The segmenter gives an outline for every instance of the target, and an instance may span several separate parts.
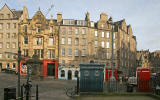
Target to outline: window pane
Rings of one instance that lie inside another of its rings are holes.
[[[72,38],[68,38],[68,45],[71,45],[72,43]]]
[[[109,32],[106,33],[107,37],[108,39],[109,37]]]
[[[54,43],[54,39],[53,38],[49,38],[49,45],[53,45]]]
[[[86,34],[86,29],[84,27],[82,30],[82,34]]]
[[[68,56],[72,56],[72,49],[70,47],[68,50]]]
[[[0,30],[3,29],[3,24],[0,24]]]
[[[98,41],[95,41],[95,47],[98,47]]]
[[[75,30],[75,34],[79,34],[79,29],[77,27]]]
[[[82,51],[82,56],[86,56],[86,50],[84,48]]]
[[[65,38],[62,38],[62,42],[61,40],[62,44],[65,44]]]
[[[106,48],[109,48],[109,42],[106,43]]]
[[[72,34],[72,27],[69,27],[68,32],[68,34]]]
[[[26,35],[24,38],[24,44],[28,44],[28,37]]]
[[[75,49],[75,56],[79,56],[79,54],[78,49]]]
[[[77,37],[75,40],[75,45],[79,45],[79,39]]]
[[[102,37],[104,37],[104,32],[102,32]]]
[[[97,37],[98,36],[98,32],[96,30],[95,32],[95,36]]]
[[[65,56],[65,48],[62,48],[61,53],[62,56]]]
[[[82,40],[82,45],[86,45],[86,39],[84,37]]]
[[[102,48],[104,48],[104,41],[102,41],[101,44]]]

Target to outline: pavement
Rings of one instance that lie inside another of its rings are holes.
[[[76,81],[68,80],[62,80],[54,79],[51,77],[46,77],[48,78],[44,78],[44,80],[32,80],[32,91],[31,89],[32,96],[36,96],[35,95],[35,91],[36,89],[35,87],[37,83],[39,87],[39,100],[157,100],[153,98],[148,96],[97,96],[93,95],[85,96],[82,95],[72,99],[73,98],[68,97],[65,93],[64,87],[65,88],[71,88],[76,86]],[[4,100],[4,88],[9,87],[17,87],[17,75],[4,73],[0,72],[0,100]],[[21,84],[26,83],[26,77],[21,77]],[[31,97],[33,98],[30,100],[35,100],[35,97]]]
[[[37,83],[39,87],[39,100],[71,100],[71,98],[66,95],[65,92],[64,88],[70,88],[75,87],[76,83],[76,81],[68,80],[61,80],[53,79],[52,77],[48,77],[41,81],[42,80],[32,80],[32,88],[31,93],[32,91],[32,96],[35,96],[35,92],[36,88],[35,87]],[[4,88],[9,87],[17,87],[17,75],[12,74],[0,73],[0,100],[4,100]],[[21,77],[21,84],[26,83],[26,79],[25,77]],[[33,100],[35,100],[35,97],[32,97]]]

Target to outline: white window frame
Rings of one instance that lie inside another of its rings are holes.
[[[36,45],[42,45],[43,44],[43,40],[42,37],[37,37],[36,40]]]
[[[95,37],[98,37],[98,31],[95,31]]]
[[[3,28],[3,24],[1,22],[0,24],[0,30],[4,29]]]
[[[53,28],[54,27],[50,26],[50,33],[53,33]]]
[[[116,49],[116,44],[114,42],[113,47],[113,49]]]
[[[7,41],[6,48],[10,48],[10,43],[8,42]]]
[[[75,56],[79,56],[79,50],[77,49],[75,49]]]
[[[1,52],[0,54],[0,59],[4,58],[3,57],[3,54]]]
[[[70,36],[68,39],[68,45],[72,45],[72,38]]]
[[[49,45],[52,46],[54,45],[54,39],[55,38],[51,37],[49,39]]]
[[[102,34],[102,38],[104,38],[104,32],[100,33]]]
[[[10,29],[10,23],[7,23],[7,27],[5,28]]]
[[[106,32],[107,39],[108,38],[110,37],[110,33],[108,32]]]
[[[72,56],[72,49],[70,48],[68,48],[68,56]]]
[[[62,39],[61,44],[65,44],[65,38],[63,36]]]
[[[61,51],[61,56],[65,56],[65,48],[62,48]]]
[[[106,48],[110,48],[109,42],[106,42]]]
[[[82,28],[82,34],[86,34],[86,29],[84,28]]]
[[[75,34],[79,34],[79,28],[76,28],[75,30]]]
[[[79,45],[79,38],[75,38],[75,45]]]
[[[86,38],[82,38],[82,44],[83,46],[86,45]]]
[[[103,40],[101,43],[101,47],[104,48],[105,46],[105,42]]]
[[[16,48],[16,43],[14,41],[12,44],[12,48]]]
[[[98,41],[95,41],[95,47],[98,47]]]
[[[82,55],[80,56],[86,56],[86,49],[82,49]]]

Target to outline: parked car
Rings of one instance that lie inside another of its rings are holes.
[[[14,74],[18,74],[17,73],[14,69],[8,68],[4,68],[3,67],[2,72]]]

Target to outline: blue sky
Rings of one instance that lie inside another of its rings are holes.
[[[159,22],[160,14],[160,0],[0,0],[0,9],[5,3],[8,5],[10,9],[22,10],[23,6],[25,5],[27,6],[30,17],[31,18],[38,9],[40,6],[40,8],[44,15],[45,15],[52,4],[54,5],[54,7],[47,16],[49,19],[52,14],[55,19],[58,12],[61,12],[64,19],[83,19],[85,18],[85,14],[88,10],[90,13],[90,17],[92,21],[97,21],[101,12],[105,12],[109,17],[112,16],[114,21],[116,21],[121,20],[125,18],[127,24],[131,24],[133,32],[137,39],[137,48],[138,50],[145,49],[150,49],[150,51],[160,50],[160,20]]]

